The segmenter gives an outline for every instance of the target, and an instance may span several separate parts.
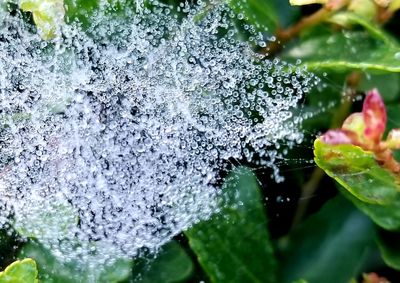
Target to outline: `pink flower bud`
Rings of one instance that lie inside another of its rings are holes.
[[[355,134],[349,131],[338,129],[334,130],[330,130],[328,131],[323,135],[321,137],[321,139],[324,143],[332,145],[347,144],[353,144],[353,138]]]
[[[364,131],[364,134],[366,138],[375,142],[379,142],[385,130],[387,119],[386,109],[383,101],[377,89],[372,89],[374,90],[369,91],[364,101],[362,113],[363,117],[366,127]]]
[[[386,278],[378,276],[376,273],[371,273],[367,274],[364,274],[363,277],[363,283],[390,283]]]

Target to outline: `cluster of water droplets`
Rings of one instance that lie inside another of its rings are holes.
[[[171,7],[152,2],[151,8],[143,6],[130,16],[122,28],[110,19],[92,28],[90,37],[76,25],[64,25],[62,37],[47,44],[19,16],[4,14],[0,26],[0,176],[1,226],[11,225],[22,235],[34,237],[62,258],[88,258],[97,253],[103,257],[120,255],[133,256],[143,247],[154,249],[193,224],[209,217],[217,210],[221,171],[229,168],[229,159],[247,160],[257,165],[275,168],[275,178],[280,178],[273,161],[280,155],[274,145],[283,140],[291,145],[301,142],[300,117],[293,117],[292,113],[316,78],[298,67],[278,60],[269,60],[253,51],[250,43],[239,39],[240,22],[236,14],[225,5],[217,2],[191,6],[185,3],[179,7],[180,16],[175,16]],[[264,35],[253,33],[254,42],[260,42]]]

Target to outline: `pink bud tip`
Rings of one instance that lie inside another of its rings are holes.
[[[332,145],[345,144],[351,144],[353,143],[353,139],[351,137],[351,132],[343,130],[338,129],[336,130],[330,130],[324,134],[321,138],[321,139],[324,143]]]
[[[386,109],[383,101],[377,89],[372,89],[374,90],[369,91],[364,101],[363,108],[362,112],[364,121],[366,126],[364,133],[367,138],[374,141],[378,142],[381,138],[385,130],[387,119]]]

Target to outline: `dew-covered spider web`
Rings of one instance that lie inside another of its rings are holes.
[[[0,169],[1,226],[14,228],[23,236],[35,238],[63,260],[79,258],[86,261],[98,254],[102,259],[120,256],[133,257],[142,248],[156,249],[177,234],[199,221],[209,218],[217,210],[221,171],[227,170],[231,159],[247,160],[257,166],[273,168],[276,181],[281,179],[274,161],[283,157],[276,147],[281,141],[292,146],[301,142],[304,136],[299,126],[303,118],[294,114],[306,92],[318,82],[317,78],[298,66],[288,64],[277,59],[271,60],[253,51],[255,45],[265,46],[267,32],[259,33],[254,27],[242,24],[237,15],[221,1],[193,4],[187,3],[175,8],[153,1],[125,15],[123,22],[107,15],[107,7],[95,13],[92,27],[85,29],[76,24],[64,24],[57,38],[50,42],[43,41],[32,26],[18,14],[3,13],[0,24]],[[243,39],[243,34],[248,34],[249,38]]]

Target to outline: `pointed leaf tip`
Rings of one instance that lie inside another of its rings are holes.
[[[386,142],[388,148],[393,149],[400,149],[400,129],[394,129],[389,132]]]
[[[379,142],[385,130],[387,119],[386,108],[382,99],[377,89],[373,89],[367,93],[367,95],[364,101],[362,113],[366,127],[364,133],[367,138],[376,142]]]
[[[354,113],[347,117],[342,126],[342,129],[348,131],[354,132],[359,140],[359,141],[363,141],[364,139],[364,132],[366,127],[362,113]]]

